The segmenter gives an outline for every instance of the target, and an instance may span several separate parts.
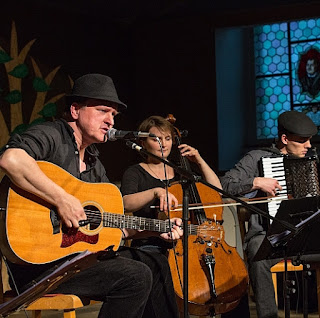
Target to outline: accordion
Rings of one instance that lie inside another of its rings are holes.
[[[276,179],[282,187],[283,189],[277,196],[277,200],[272,200],[268,204],[268,213],[274,217],[281,203],[281,198],[286,199],[290,196],[295,199],[304,197],[319,196],[320,194],[320,190],[318,176],[318,165],[316,157],[294,158],[290,158],[287,156],[270,156],[270,157],[261,157],[261,168],[263,177],[272,178]]]

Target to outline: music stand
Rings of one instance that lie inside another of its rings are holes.
[[[286,200],[282,201],[274,219],[282,220],[294,225],[297,230],[295,232],[285,229],[280,222],[273,222],[269,228],[268,232],[255,256],[254,255],[253,261],[265,260],[270,259],[283,258],[285,263],[284,281],[283,282],[284,297],[285,317],[290,317],[290,297],[287,284],[287,262],[288,258],[301,260],[301,257],[307,255],[320,254],[320,244],[318,239],[320,222],[319,197],[304,197],[306,198]]]

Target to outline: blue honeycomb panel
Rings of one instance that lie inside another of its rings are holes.
[[[256,75],[268,75],[277,74],[285,72],[289,72],[288,45],[288,36],[287,23],[282,23],[280,24],[275,24],[267,26],[256,27],[254,33],[255,51],[256,71]]]
[[[290,99],[289,76],[288,75],[284,76],[280,76],[261,78],[256,79],[256,101],[257,109],[256,113],[257,127],[257,135],[258,139],[264,139],[273,138],[277,137],[277,119],[280,113],[291,109]]]

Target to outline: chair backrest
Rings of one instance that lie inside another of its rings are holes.
[[[241,230],[241,226],[239,218],[237,214],[237,207],[235,206],[227,206],[223,208],[223,225],[225,233],[225,242],[234,247],[236,247],[238,254],[243,258],[244,258],[243,251],[243,240]]]
[[[240,230],[242,241],[243,243],[246,234],[248,230],[248,224],[251,214],[251,213],[246,207],[242,206],[237,206],[237,212],[239,223]]]

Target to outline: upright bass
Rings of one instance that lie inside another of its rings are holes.
[[[214,208],[208,209],[200,207],[196,209],[189,210],[189,223],[205,226],[218,229],[219,237],[205,237],[198,235],[188,235],[188,310],[190,314],[201,316],[212,316],[230,311],[238,305],[242,296],[246,293],[248,286],[248,275],[246,267],[243,261],[235,248],[227,244],[224,239],[223,220],[223,209],[221,206]],[[183,284],[182,280],[183,274],[183,243],[180,239],[174,249],[169,250],[168,259],[172,275],[176,295],[180,311],[183,312]],[[207,187],[201,183],[197,182],[190,185],[189,192],[190,196],[189,200],[193,205],[197,203],[202,206],[205,202],[221,202],[222,200],[218,192]],[[169,191],[175,195],[180,203],[182,202],[183,193],[181,184],[178,183],[170,185]],[[191,172],[188,160],[180,156],[182,167]],[[179,131],[175,126],[176,134],[176,142],[179,146],[181,142],[181,136]],[[172,115],[168,115],[168,119],[172,124],[176,121]],[[170,212],[171,216],[182,217],[174,210]]]

